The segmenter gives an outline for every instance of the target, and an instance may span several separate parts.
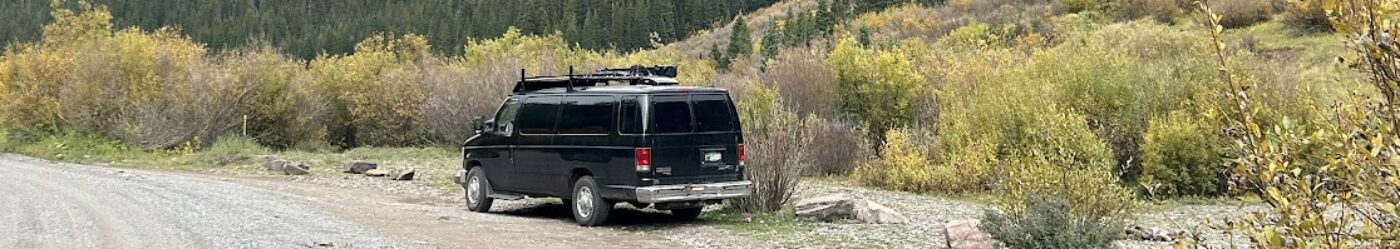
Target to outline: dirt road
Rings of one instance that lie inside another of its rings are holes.
[[[721,248],[754,247],[759,244],[702,226],[667,221],[667,214],[621,209],[613,217],[620,226],[587,228],[575,226],[562,206],[542,201],[499,202],[492,214],[469,213],[459,205],[401,196],[372,190],[352,189],[266,178],[136,170],[56,163],[9,154],[0,156],[0,248],[593,248],[610,247],[633,248]]]

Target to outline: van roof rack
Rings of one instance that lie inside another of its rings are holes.
[[[657,65],[648,67],[638,65],[626,68],[604,68],[590,74],[574,74],[574,68],[570,67],[568,75],[558,76],[539,76],[527,77],[525,69],[521,69],[521,80],[517,82],[512,93],[521,93],[553,88],[565,88],[569,91],[573,91],[577,87],[589,87],[601,84],[608,85],[615,83],[624,83],[628,85],[650,85],[654,86],[673,85],[679,85],[679,81],[675,79],[678,75],[678,68],[673,65]]]

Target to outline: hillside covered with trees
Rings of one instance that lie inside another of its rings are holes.
[[[498,37],[511,27],[519,28],[524,34],[547,34],[560,31],[566,40],[589,49],[614,49],[624,51],[650,47],[653,41],[667,43],[684,38],[692,32],[710,28],[719,23],[726,23],[737,15],[771,5],[775,0],[718,1],[698,0],[433,0],[417,1],[342,0],[316,1],[223,0],[203,1],[165,0],[138,1],[92,0],[91,4],[107,6],[116,29],[135,27],[148,30],[164,27],[178,27],[193,40],[217,49],[237,47],[255,39],[263,39],[300,58],[311,58],[320,53],[341,54],[352,52],[357,41],[376,33],[421,34],[432,44],[435,51],[448,54],[460,53],[469,39]],[[0,1],[0,46],[16,42],[31,42],[39,39],[41,25],[51,22],[49,0]],[[67,7],[75,7],[77,2],[67,2]]]

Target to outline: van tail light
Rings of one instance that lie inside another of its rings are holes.
[[[635,164],[637,172],[651,172],[652,157],[652,153],[651,148],[635,148]]]
[[[744,166],[746,159],[746,152],[745,145],[743,144],[739,144],[738,147],[738,162],[739,166]]]

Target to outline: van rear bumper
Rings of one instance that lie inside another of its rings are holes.
[[[661,185],[641,187],[635,188],[635,194],[637,202],[648,203],[658,203],[692,201],[729,199],[746,197],[752,194],[753,184],[749,181],[734,181],[732,182],[723,182],[700,184],[689,184]]]

